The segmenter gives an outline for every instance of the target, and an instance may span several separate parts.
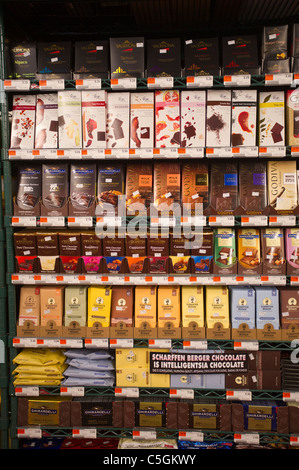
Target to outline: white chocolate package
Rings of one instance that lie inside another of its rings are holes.
[[[81,104],[81,91],[75,90],[64,90],[58,92],[58,133],[59,131],[58,145],[60,149],[67,149],[82,148],[82,127]]]

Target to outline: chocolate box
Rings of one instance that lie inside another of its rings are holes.
[[[131,92],[130,97],[130,148],[152,148],[154,144],[154,94],[153,92]]]
[[[296,226],[291,228],[285,228],[285,248],[286,252],[287,272],[288,275],[294,275],[299,274],[299,230]]]
[[[232,228],[219,228],[214,229],[214,266],[213,270],[214,274],[237,274],[237,258],[236,243],[235,230]]]
[[[268,201],[270,214],[293,214],[297,207],[297,184],[296,161],[283,161],[271,160],[267,162]]]
[[[95,78],[108,78],[108,46],[109,48],[108,40],[99,40],[95,41],[75,41],[75,53],[74,74],[74,78],[77,79],[83,78],[89,74],[93,74]]]
[[[231,144],[233,147],[237,146],[256,146],[257,113],[257,91],[249,89],[247,90],[233,90],[232,95],[232,121],[231,130],[232,134],[231,139]]]
[[[37,254],[38,256],[38,271],[42,273],[57,273],[60,271],[59,262],[59,242],[58,233],[53,231],[43,231],[39,232],[36,232]]]
[[[82,132],[83,148],[106,148],[106,136],[107,92],[103,90],[98,90],[90,91],[82,90]]]
[[[130,140],[130,93],[126,92],[107,93],[108,98],[106,134],[106,146],[108,149],[119,148],[129,148]]]
[[[71,63],[71,42],[67,41],[62,42],[52,43],[38,43],[38,65],[37,70],[38,74],[65,74],[70,73],[72,64]],[[61,75],[61,78],[64,78],[64,75]]]
[[[276,60],[264,60],[263,63],[263,73],[266,74],[288,73],[289,73],[292,65],[290,57],[286,59]]]
[[[210,202],[209,213],[216,215],[233,215],[238,207],[238,171],[237,164],[233,162],[226,162],[220,161],[218,162],[212,162],[210,169],[210,182],[211,180],[210,189]]]
[[[110,326],[111,305],[112,287],[110,286],[90,286],[88,289],[88,298],[87,321],[88,321],[87,326],[92,327],[99,324],[105,328]]]
[[[257,35],[245,35],[243,36],[224,36],[222,39],[222,54],[224,75],[232,75],[239,72],[245,73],[258,74],[259,72],[258,52],[257,45]]]
[[[64,163],[59,163],[55,164],[42,164],[42,196],[41,215],[56,216],[66,216],[68,211],[68,207],[67,205],[69,193],[68,172],[68,164]]]
[[[261,257],[260,236],[259,229],[251,228],[243,228],[238,230],[238,274],[252,275],[261,274],[262,265],[261,261]]]
[[[35,286],[22,286],[20,290],[20,299],[19,308],[18,325],[23,326],[27,321],[31,322],[35,326],[39,326],[40,322],[40,288]]]
[[[143,162],[129,162],[126,166],[126,201],[127,215],[137,215],[142,216],[150,214],[150,205],[152,202],[153,180],[153,171],[151,163]]]
[[[144,71],[145,67],[144,60],[144,37],[129,37],[127,38],[110,38],[110,57],[111,77],[112,79],[119,78],[133,77],[140,78],[144,77]]]
[[[118,207],[123,200],[123,197],[125,193],[125,169],[123,165],[118,163],[109,162],[108,164],[100,163],[98,166],[97,191],[97,199],[98,203],[97,210],[97,215],[105,215],[105,213],[109,213],[117,215],[118,213]]]
[[[180,90],[155,90],[155,147],[157,148],[180,147],[181,143],[181,127]]]
[[[34,149],[56,149],[58,145],[58,107],[57,94],[46,93],[48,94],[38,94],[36,98],[36,112],[35,135],[35,140]]]
[[[267,210],[267,167],[265,162],[261,161],[249,161],[251,162],[246,161],[240,161],[239,166],[239,207],[237,212],[241,214],[252,215],[257,215],[264,214]]]
[[[133,327],[133,300],[134,302],[133,293],[133,287],[113,286],[112,288],[111,311],[111,327],[116,327],[119,323],[123,323],[128,327]]]
[[[147,324],[149,328],[155,328],[157,321],[157,286],[136,286],[134,296],[134,324],[135,328],[142,328],[143,325]]]
[[[237,329],[245,323],[249,329],[253,329],[256,327],[255,314],[255,291],[253,288],[245,286],[230,286],[230,303],[231,325],[233,329]]]
[[[74,323],[82,327],[86,327],[87,305],[87,286],[66,286],[65,290],[65,294],[64,317],[64,326],[70,326]]]
[[[42,194],[41,190],[42,182],[42,170],[40,165],[30,165],[20,164],[18,166],[17,189],[17,193],[14,199],[14,215],[20,215],[36,216],[40,215],[40,201]]]
[[[76,216],[95,215],[96,189],[96,164],[90,163],[84,164],[71,164],[70,171],[70,194],[69,215]]]
[[[169,324],[171,324],[173,328],[177,328],[181,326],[180,309],[180,287],[176,286],[158,286],[158,328],[165,328]]]
[[[34,148],[34,132],[35,124],[36,102],[36,96],[28,94],[26,95],[13,95],[12,114],[11,134],[10,143],[10,147],[13,149],[26,149],[30,150]]]
[[[285,145],[285,98],[284,91],[268,91],[259,93],[259,119],[258,140],[260,146],[274,146],[276,145],[281,146]]]
[[[81,250],[82,256],[102,256],[102,239],[96,231],[92,230],[88,231],[82,231],[81,234]]]
[[[175,214],[180,212],[181,192],[181,173],[180,164],[175,161],[172,162],[154,161],[154,188],[153,192],[154,200],[154,204],[156,211],[162,215],[171,213]]]
[[[219,55],[219,50],[218,37],[213,38],[193,39],[185,39],[184,46],[185,72],[185,76],[211,75],[220,76]]]
[[[269,275],[286,275],[286,262],[284,246],[284,232],[282,228],[270,227],[272,228],[262,228],[261,231],[262,260],[263,260],[262,274]]]
[[[183,215],[202,215],[204,210],[209,206],[209,169],[207,163],[200,161],[190,161],[192,160],[182,162],[182,195]]]
[[[155,400],[151,401],[142,401],[144,402],[138,401],[136,404],[136,412],[135,417],[136,415],[135,423],[137,427],[156,427],[158,428],[165,427],[166,421],[166,403],[160,400],[156,401]]]
[[[255,286],[256,312],[256,325],[257,329],[262,330],[269,325],[275,330],[280,330],[280,322],[279,315],[280,317],[279,306],[279,291],[276,287],[272,286]]]
[[[37,51],[36,44],[32,43],[17,43],[9,45],[9,52],[12,69],[12,73],[7,75],[8,78],[27,79],[35,79],[35,75],[37,70]]]
[[[296,24],[293,24],[292,32],[292,36],[291,53],[292,57],[298,57],[299,55],[299,25],[298,23],[294,23]]]
[[[284,288],[280,288],[279,291],[280,302],[281,326],[282,329],[290,329],[293,327],[299,328],[299,293],[298,289],[291,287]]]
[[[287,145],[291,146],[299,144],[299,94],[298,89],[286,90],[286,113],[287,135],[286,137],[287,141]]]
[[[229,289],[225,286],[206,286],[205,308],[206,316],[206,325],[208,329],[212,329],[219,324],[221,324],[223,328],[227,329],[230,328],[229,303]]]
[[[16,232],[13,234],[14,242],[14,248],[15,256],[35,256],[37,255],[37,251],[36,236],[35,232],[29,231],[19,231],[21,232]]]
[[[188,90],[190,91],[183,90],[181,93],[181,147],[205,147],[206,111],[206,92],[203,90]]]
[[[264,59],[276,59],[280,60],[288,57],[288,25],[281,25],[277,26],[263,26],[262,49],[262,55]]]
[[[64,91],[58,91],[58,144],[60,149],[67,149],[82,148],[82,122],[81,99],[81,91],[75,90],[62,90]]]
[[[196,273],[213,273],[213,230],[210,228],[205,228],[201,230],[196,230],[193,237],[190,241],[191,255],[194,265],[192,269]]]
[[[146,64],[147,68],[147,77],[162,77],[164,76],[181,77],[181,43],[179,38],[166,38],[164,39],[148,39],[146,42],[146,50],[147,60]]]
[[[84,397],[85,398],[80,397],[72,401],[71,411],[72,409],[71,418],[72,420],[71,425],[75,427],[87,426],[112,427],[113,425],[113,418],[114,410],[112,398]]]
[[[103,247],[103,256],[106,257],[124,257],[125,255],[125,238],[121,236],[117,233],[113,233],[105,232],[103,235],[102,245]]]
[[[182,286],[181,290],[182,300],[182,327],[184,328],[191,327],[196,324],[197,327],[204,328],[204,291],[203,286]]]
[[[206,131],[206,147],[223,147],[230,146],[231,124],[231,90],[212,90],[208,89],[207,92]]]
[[[136,258],[141,257],[145,257],[147,253],[147,235],[146,230],[139,231],[135,233],[135,232],[128,230],[126,234],[126,245],[125,252],[127,257],[131,257]]]
[[[62,326],[64,310],[64,287],[58,286],[42,286],[40,289],[41,315],[41,326],[47,327],[50,322],[55,323],[56,327],[58,326]]]
[[[190,424],[192,429],[213,429],[218,430],[220,427],[220,405],[211,403],[199,403],[195,402],[190,404]]]

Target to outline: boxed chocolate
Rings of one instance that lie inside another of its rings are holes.
[[[268,199],[270,213],[292,214],[297,207],[297,184],[296,161],[283,161],[271,160],[267,162]]]
[[[36,236],[35,232],[27,231],[22,231],[18,232],[14,232],[13,236],[14,242],[14,248],[15,256],[35,256],[37,255],[37,251]]]
[[[75,55],[74,74],[74,78],[77,79],[88,77],[90,74],[94,76],[94,78],[108,78],[108,57],[109,45],[108,40],[99,40],[95,41],[75,41]]]
[[[23,398],[18,398],[18,414],[17,418],[18,426],[55,426],[70,427],[70,411],[71,397],[66,397],[44,396],[41,398],[37,397]]]
[[[256,327],[255,310],[255,291],[253,288],[245,286],[230,286],[230,304],[231,324],[232,328],[237,329],[243,324],[247,325],[249,329],[253,329]]]
[[[165,427],[166,421],[166,403],[158,399],[158,401],[143,401],[145,402],[138,401],[136,404],[136,417],[135,422],[136,426],[141,427],[156,427],[158,428]]]
[[[252,275],[255,274],[261,274],[261,257],[260,236],[259,229],[251,228],[243,228],[238,230],[238,274]]]
[[[185,76],[211,75],[220,76],[219,53],[218,37],[214,38],[192,39],[185,40],[184,47],[185,71]]]
[[[265,162],[253,160],[249,162],[245,160],[239,163],[239,204],[238,213],[249,215],[257,215],[265,213],[267,206],[267,167]]]
[[[129,148],[130,140],[130,93],[126,92],[117,92],[113,93],[108,93],[108,98],[106,134],[106,148]]]
[[[134,292],[133,287],[113,286],[112,288],[111,311],[111,327],[116,327],[120,323],[124,323],[128,327],[133,327],[133,310]]]
[[[277,406],[275,402],[272,404],[267,405],[263,400],[260,404],[253,404],[249,402],[242,402],[243,411],[244,415],[244,430],[253,431],[259,431],[263,432],[270,431],[276,431],[277,427]]]
[[[288,90],[286,92],[286,113],[287,135],[287,145],[291,146],[299,144],[299,92],[297,88],[296,89]]]
[[[38,74],[44,74],[46,75],[55,74],[60,76],[60,78],[66,78],[65,74],[70,74],[72,66],[71,59],[71,41],[62,41],[64,42],[50,43],[38,43],[38,65],[37,70]]]
[[[135,258],[146,257],[147,251],[147,236],[146,229],[136,232],[130,231],[129,228],[126,234],[126,245],[125,252],[127,257],[131,257]]]
[[[299,229],[296,227],[292,228],[285,228],[285,248],[286,252],[287,272],[288,275],[295,274],[299,274]]]
[[[68,211],[69,184],[68,175],[68,163],[59,163],[55,164],[42,164],[42,197],[41,214],[51,216],[66,216]]]
[[[284,91],[271,91],[267,92],[259,92],[259,128],[258,132],[259,138],[259,146],[274,146],[276,145],[281,146],[285,145],[285,100]]]
[[[103,235],[102,245],[103,247],[103,256],[106,257],[124,257],[125,255],[125,238],[120,235],[122,234],[105,232]]]
[[[58,326],[62,326],[64,310],[64,287],[53,286],[42,286],[40,289],[41,316],[41,326],[48,326],[49,322],[55,323],[56,327]]]
[[[292,57],[299,57],[299,25],[298,23],[294,23],[296,24],[293,24],[292,32],[292,36],[291,53]]]
[[[206,130],[206,147],[229,147],[231,143],[230,141],[231,129],[231,90],[225,90],[207,89]]]
[[[90,163],[84,164],[71,164],[70,171],[70,194],[69,215],[76,216],[91,215],[91,216],[95,215],[96,189],[96,180],[97,178],[96,173],[97,169],[96,164]]]
[[[205,310],[206,314],[206,326],[211,329],[218,325],[219,323],[223,325],[221,326],[226,329],[230,328],[229,301],[229,289],[225,286],[206,286]]]
[[[231,143],[232,147],[239,146],[256,146],[257,103],[257,90],[246,89],[248,90],[233,90],[232,95],[232,106]]]
[[[168,38],[166,39],[148,39],[146,42],[147,64],[147,77],[161,77],[166,76],[177,77],[181,77],[181,42],[179,38]]]
[[[237,256],[236,245],[235,228],[225,228],[219,227],[214,230],[214,266],[213,270],[214,274],[237,274]]]
[[[102,240],[101,235],[100,237],[96,230],[92,230],[88,231],[82,231],[81,234],[81,250],[82,256],[102,256]]]
[[[257,372],[255,371],[247,371],[249,372],[231,373],[225,374],[225,387],[226,389],[235,390],[244,389],[251,390],[255,390],[258,388],[257,385]]]
[[[62,268],[62,272],[69,273],[76,273],[81,272],[80,260],[81,252],[81,238],[80,233],[72,231],[63,231],[59,233],[59,248],[61,264]]]
[[[25,94],[27,95],[13,95],[12,114],[11,134],[10,145],[11,149],[28,149],[30,150],[34,148],[34,133],[35,125],[36,103],[36,95]]]
[[[264,59],[269,59],[271,60],[276,59],[280,60],[288,57],[288,25],[281,25],[277,26],[263,26],[262,49],[262,55]]]
[[[140,78],[144,77],[144,71],[145,67],[144,60],[144,37],[130,37],[128,38],[110,38],[110,57],[111,79],[120,78],[133,77]]]
[[[201,403],[196,401],[190,404],[190,427],[193,429],[213,429],[218,430],[220,427],[220,405],[215,403],[207,403],[205,402]]]
[[[48,94],[38,94],[36,98],[36,112],[35,135],[35,140],[34,149],[56,149],[58,145],[58,107],[57,94],[46,93]]]
[[[85,398],[80,397],[72,401],[72,405],[71,408],[72,412],[71,416],[72,420],[71,425],[75,427],[88,426],[111,427],[113,426],[113,412],[114,410],[112,398],[84,397]]]
[[[160,231],[156,233],[149,233],[146,240],[147,240],[147,255],[150,257],[168,257],[169,255],[169,236],[168,232],[163,232],[163,230]]]
[[[155,328],[157,321],[157,286],[135,286],[134,303],[134,324],[135,328],[141,328],[145,323],[151,328]]]
[[[181,291],[182,299],[181,303],[182,309],[182,327],[191,327],[195,325],[195,323],[197,327],[204,328],[204,293],[203,286],[182,286]]]
[[[257,35],[245,35],[243,36],[226,36],[222,38],[222,48],[223,70],[224,75],[232,75],[238,73],[248,73],[254,75],[259,74],[259,66],[257,42]]]
[[[206,111],[206,92],[203,90],[188,90],[190,91],[183,90],[181,93],[181,147],[205,147]]]
[[[129,162],[126,166],[126,201],[127,215],[137,215],[142,216],[150,214],[150,206],[152,202],[153,180],[153,169],[151,163],[134,161],[136,162]]]
[[[263,260],[262,274],[269,275],[286,275],[286,262],[284,244],[284,232],[282,228],[270,227],[272,228],[262,228],[261,231],[262,260]]]
[[[278,372],[281,368],[281,351],[269,350],[270,351],[264,350],[260,350],[255,352],[251,351],[248,355],[248,369],[251,370],[259,370],[259,369],[271,371],[278,370]]]
[[[111,306],[112,286],[90,286],[88,289],[88,295],[87,324],[88,327],[92,327],[96,324],[101,324],[102,327],[109,327],[110,325]]]
[[[106,148],[106,136],[107,92],[103,90],[95,90],[91,91],[87,90],[82,90],[82,132],[83,148]]]
[[[191,255],[194,265],[194,273],[213,273],[213,230],[210,228],[205,228],[201,230],[195,230],[193,238],[190,239],[191,245]]]
[[[182,195],[183,215],[202,215],[204,210],[209,206],[209,169],[206,162],[189,160],[182,163]]]
[[[289,329],[292,327],[299,328],[299,293],[298,289],[291,287],[279,288],[280,305],[281,325],[281,329]]]
[[[82,148],[82,122],[81,99],[81,91],[75,90],[65,90],[61,91],[58,91],[58,140],[60,149],[67,149]]]
[[[180,309],[180,286],[158,286],[158,326],[160,328],[167,328],[168,324],[171,324],[173,328],[177,328],[181,326]]]
[[[263,73],[266,74],[288,73],[291,71],[292,64],[291,61],[291,57],[286,59],[276,60],[264,60],[263,63]]]
[[[20,299],[19,308],[18,325],[23,326],[27,322],[31,322],[35,326],[39,326],[40,322],[40,288],[35,286],[22,286],[20,290]]]
[[[123,201],[123,197],[125,193],[125,169],[123,165],[118,163],[109,162],[109,164],[100,163],[98,166],[97,191],[97,199],[98,203],[97,210],[97,215],[105,215],[105,212],[117,215],[119,203]]]
[[[86,327],[87,305],[87,286],[66,286],[65,291],[64,321],[64,326],[71,326],[73,322],[79,325],[79,326]]]
[[[130,97],[130,148],[152,148],[154,145],[154,92],[131,92]]]
[[[261,330],[264,329],[265,325],[271,325],[274,330],[280,330],[280,322],[279,315],[280,317],[279,306],[279,291],[276,287],[270,286],[256,286],[255,289],[256,309],[255,307],[256,315],[256,327]]]
[[[42,175],[41,166],[37,165],[29,165],[19,164],[18,167],[17,189],[17,193],[14,199],[14,215],[27,215],[33,216],[40,215],[40,201],[42,193],[41,189],[42,183]]]
[[[180,147],[181,143],[181,127],[180,90],[155,90],[155,147],[157,148]]]
[[[57,273],[60,271],[59,262],[59,240],[57,232],[45,231],[36,232],[37,252],[39,263],[39,268],[38,268],[41,273]]]
[[[16,43],[9,46],[9,51],[10,61],[12,69],[12,73],[7,75],[8,78],[27,79],[35,79],[37,68],[37,49],[35,44],[31,43]]]
[[[210,182],[211,180],[210,189],[210,206],[209,210],[211,214],[220,215],[233,215],[238,206],[238,168],[237,163],[220,161],[218,162],[212,162],[210,169]]]
[[[180,164],[176,161],[154,161],[154,188],[153,190],[154,204],[156,211],[162,215],[171,213],[175,214],[180,213],[181,191],[181,171]]]

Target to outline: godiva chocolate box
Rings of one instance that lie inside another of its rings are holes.
[[[12,73],[7,75],[8,78],[27,79],[35,79],[37,68],[37,48],[35,43],[28,43],[22,42],[20,43],[15,43],[10,45],[8,49],[9,53],[12,70]]]
[[[219,61],[219,50],[218,37],[213,38],[191,39],[186,39],[184,43],[184,50],[185,68],[184,70],[185,76],[213,75],[217,76],[221,75]]]
[[[145,67],[144,60],[144,37],[129,37],[127,38],[110,38],[110,57],[111,77],[112,79],[119,78],[133,77],[140,78],[144,77],[144,71]]]
[[[297,199],[297,184],[296,161],[283,161],[271,160],[267,162],[268,199],[269,209],[269,214],[293,214],[297,207],[298,202]]]
[[[147,61],[146,59],[147,77],[162,77],[164,76],[181,77],[181,43],[180,38],[161,38],[159,39],[148,39],[146,42],[146,53]]]
[[[238,214],[255,215],[260,215],[267,212],[267,169],[266,162],[262,161],[257,162],[255,161],[241,161],[239,164],[239,206],[237,210]]]
[[[19,165],[18,169],[17,186],[17,193],[13,200],[13,205],[14,215],[25,216],[25,215],[32,216],[36,216],[40,215],[40,202],[42,193],[41,189],[42,183],[42,177],[41,166],[37,165]]]
[[[162,215],[171,213],[175,214],[180,213],[181,191],[181,170],[179,162],[164,162],[156,161],[154,164],[154,191],[153,189],[154,204],[156,211]]]
[[[195,266],[191,268],[192,272],[199,273],[211,273],[213,270],[213,230],[209,228],[205,228],[202,230],[195,230],[194,235],[191,239],[191,245],[190,243],[191,253],[191,257]]]
[[[210,214],[217,215],[233,215],[238,207],[238,167],[236,163],[232,162],[213,162],[210,167],[210,182],[211,180],[210,189],[210,205],[208,211]]]
[[[91,74],[96,78],[108,78],[108,50],[109,45],[108,40],[99,40],[95,41],[75,41],[75,53],[74,74],[74,78],[78,79],[86,77]]]
[[[183,215],[202,215],[209,205],[209,169],[207,163],[198,161],[184,161],[182,165],[182,193]]]

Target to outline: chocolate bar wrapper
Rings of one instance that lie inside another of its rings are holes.
[[[162,214],[166,214],[172,212],[176,213],[180,210],[181,192],[181,173],[180,166],[176,161],[172,162],[156,161],[154,164],[154,203],[156,210]]]
[[[125,170],[122,164],[109,162],[112,164],[107,164],[100,163],[98,166],[97,193],[97,200],[98,204],[97,211],[97,215],[104,215],[105,212],[117,215],[119,203],[120,203],[125,192],[124,184],[125,178]]]
[[[9,78],[24,79],[35,79],[35,76],[37,68],[37,56],[36,45],[33,43],[17,43],[10,45],[8,49],[10,57],[12,68],[12,73],[8,73],[6,76]]]
[[[152,165],[145,162],[136,162],[128,163],[126,169],[126,199],[127,215],[147,215],[150,209],[150,205],[152,201],[153,182],[152,169]]]
[[[297,182],[296,161],[282,161],[272,160],[267,162],[268,197],[268,202],[270,210],[270,213],[293,214],[297,207]]]
[[[263,74],[268,74],[289,73],[291,69],[292,64],[290,58],[286,58],[288,59],[278,60],[264,60],[263,63]]]
[[[155,147],[157,148],[180,147],[181,141],[180,112],[180,91],[176,90],[155,90],[155,118],[156,116],[155,125]]]
[[[106,134],[106,147],[111,149],[116,148],[129,148],[130,136],[130,93],[126,92],[122,93],[115,92],[117,93],[108,93],[108,100]]]
[[[277,26],[264,26],[263,30],[262,45],[262,55],[264,59],[277,60],[286,59],[288,55],[288,25],[281,25]]]
[[[70,215],[94,215],[95,210],[94,208],[96,197],[96,164],[90,164],[81,165],[79,164],[72,164],[70,170]]]
[[[83,148],[106,148],[106,125],[107,103],[107,92],[103,90],[98,90],[96,91],[82,91],[82,116]]]
[[[48,94],[37,94],[36,111],[35,141],[34,149],[56,149],[58,144],[58,107],[57,94],[46,93]]]
[[[110,38],[110,53],[111,75],[112,79],[118,78],[135,77],[140,78],[144,77],[144,37],[129,37],[127,38]]]
[[[210,175],[211,181],[210,202],[209,213],[216,215],[233,215],[238,207],[238,173],[237,164],[233,162],[231,163],[226,163],[222,161],[217,162],[213,162],[210,168]]]
[[[37,70],[39,74],[52,74],[69,73],[71,69],[71,41],[61,41],[63,42],[45,43],[38,43],[38,68]]]
[[[65,163],[58,163],[54,165],[42,164],[42,204],[41,209],[42,215],[57,216],[66,215],[67,211],[67,202],[69,194],[68,171],[68,165]]]
[[[152,148],[154,145],[154,92],[132,92],[130,95],[130,148]]]
[[[257,39],[256,35],[246,35],[242,36],[224,36],[222,39],[223,67],[228,71],[227,74],[234,74],[236,69],[242,68],[242,70],[246,71],[256,67],[258,67],[258,58]]]
[[[295,274],[299,274],[299,229],[294,227],[290,228],[285,228],[285,247],[286,251],[287,269],[287,275]]]
[[[286,262],[284,250],[284,234],[283,229],[274,227],[271,228],[263,228],[261,231],[261,244],[262,248],[263,270],[263,274],[272,275],[286,275]]]
[[[39,204],[41,196],[42,176],[41,167],[38,165],[20,165],[18,168],[18,185],[17,194],[15,200],[15,205],[14,211],[15,215],[21,211],[25,214],[30,212],[34,213]]]
[[[217,228],[214,232],[214,274],[229,274],[237,272],[237,265],[235,230],[230,228]]]
[[[202,90],[196,90],[184,91],[181,92],[181,147],[205,147],[206,111],[206,92]]]
[[[299,144],[299,92],[297,88],[292,90],[286,90],[286,111],[287,145],[291,146]]]
[[[207,90],[207,108],[206,125],[207,123],[206,132],[206,147],[221,147],[230,146],[231,124],[231,90]]]
[[[58,115],[59,149],[67,149],[82,148],[82,127],[81,104],[81,91],[75,90],[65,90],[61,91],[58,91]]]
[[[238,274],[261,274],[261,263],[260,240],[260,234],[258,229],[247,228],[243,228],[238,230]]]
[[[146,43],[147,63],[146,65],[148,77],[161,77],[166,76],[177,77],[181,77],[181,43],[180,38],[161,38],[157,39],[148,39]]]
[[[267,92],[259,92],[259,123],[258,138],[260,146],[285,146],[285,97],[283,91],[271,91]]]
[[[237,212],[248,215],[258,215],[267,212],[267,168],[266,163],[262,161],[256,162],[257,161],[251,162],[245,160],[240,162],[239,167],[239,207]]]
[[[108,78],[108,40],[102,40],[98,41],[75,41],[75,65],[74,69],[75,73],[82,73],[86,74],[93,73],[106,73],[106,78]]]
[[[14,95],[13,98],[12,117],[11,134],[10,147],[13,149],[28,149],[30,150],[34,148],[34,130],[35,124],[36,102],[36,96],[28,94],[29,95]]]
[[[220,76],[219,55],[218,37],[214,38],[192,39],[187,39],[184,44],[185,66],[185,75],[188,76],[211,75]]]
[[[209,204],[209,169],[207,163],[197,161],[193,161],[183,161],[182,168],[182,202],[184,214],[193,215],[203,215]]]
[[[257,91],[249,89],[247,90],[233,90],[232,95],[232,127],[231,146],[256,146],[256,131],[257,109]]]

